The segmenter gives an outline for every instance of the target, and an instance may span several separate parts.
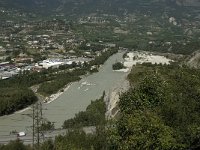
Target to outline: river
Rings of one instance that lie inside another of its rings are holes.
[[[76,113],[80,111],[84,111],[91,101],[101,97],[104,91],[108,92],[114,88],[121,85],[118,84],[126,77],[126,73],[122,72],[114,72],[112,69],[112,65],[117,61],[122,61],[123,52],[120,52],[110,57],[100,69],[98,73],[95,73],[84,78],[78,82],[74,82],[69,88],[68,90],[64,92],[61,96],[51,103],[42,105],[44,109],[43,112],[43,117],[54,123],[56,128],[61,128],[64,120],[74,117]],[[11,115],[0,117],[0,137],[8,136],[11,133],[9,132],[15,130],[18,131],[24,131],[28,133],[32,132],[31,125],[32,127],[32,118],[27,115],[33,113],[29,108],[25,111],[20,113],[16,113]]]

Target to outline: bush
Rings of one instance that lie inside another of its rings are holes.
[[[114,69],[112,70],[117,70],[124,69],[126,67],[120,62],[116,62],[118,63],[113,64],[112,68]]]

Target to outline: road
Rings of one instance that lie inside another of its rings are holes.
[[[5,135],[4,137],[0,137],[0,144],[7,144],[11,141],[13,141],[19,139],[26,145],[32,144],[33,139],[32,134],[33,133],[26,133],[26,136],[22,137],[17,137],[17,135]],[[56,136],[61,135],[65,135],[68,130],[66,129],[56,129],[58,130],[49,131],[44,133],[44,138],[45,140],[49,139],[53,139],[54,140]],[[83,130],[86,134],[94,133],[96,129],[93,125],[92,127],[84,127]]]

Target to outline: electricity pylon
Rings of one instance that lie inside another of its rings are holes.
[[[42,108],[42,104],[41,102],[37,102],[34,106],[33,104],[32,110],[33,110],[32,114],[33,112],[32,116],[33,120],[33,126],[32,128],[33,132],[32,139],[33,137],[32,141],[33,147],[34,150],[38,150],[40,146],[40,142],[41,144],[44,140],[44,134],[41,128],[43,123],[43,117]]]

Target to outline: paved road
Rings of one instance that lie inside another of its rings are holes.
[[[4,137],[0,137],[0,144],[7,144],[11,141],[13,141],[19,139],[25,144],[28,145],[28,144],[32,144],[32,140],[33,138],[31,133],[27,133],[27,135],[23,137],[18,137],[15,135],[5,135]],[[45,140],[49,139],[53,139],[54,140],[56,136],[61,135],[65,135],[67,131],[66,129],[63,129],[59,130],[49,131],[45,133],[44,132],[44,136]],[[84,129],[83,127],[83,131],[87,134],[96,132],[95,131],[95,127],[86,127]]]

